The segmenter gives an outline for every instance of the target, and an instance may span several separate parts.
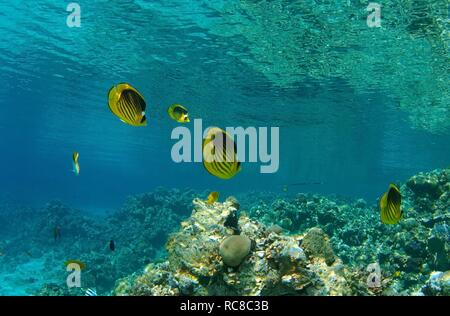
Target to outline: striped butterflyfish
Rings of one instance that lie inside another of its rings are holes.
[[[206,135],[203,140],[202,146],[203,156],[203,164],[206,170],[211,174],[222,179],[229,179],[235,176],[240,170],[240,163],[237,158],[237,147],[232,137],[223,130],[217,127],[213,127],[208,130]]]
[[[73,172],[77,175],[81,174],[80,173],[80,167],[78,162],[79,154],[78,152],[73,152],[72,158],[73,168]]]
[[[147,124],[145,113],[146,104],[143,96],[134,88],[130,85],[126,83],[121,83],[114,86],[109,90],[108,95],[108,104],[111,111],[125,123],[134,126],[146,126]]]
[[[401,209],[401,195],[400,191],[396,185],[390,184],[388,191],[384,193],[379,202],[380,208],[380,214],[382,223],[387,224],[395,224],[399,222],[403,217],[403,213]]]
[[[218,201],[219,196],[219,192],[215,191],[213,192],[211,192],[208,196],[206,202],[205,200],[206,204],[211,205],[216,202]]]
[[[176,121],[180,123],[185,123],[190,122],[190,120],[188,114],[188,110],[183,106],[179,104],[173,104],[167,110],[169,117]]]

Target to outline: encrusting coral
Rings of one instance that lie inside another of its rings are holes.
[[[226,265],[232,267],[238,267],[241,263],[249,253],[251,249],[252,242],[247,236],[243,235],[232,235],[224,239],[220,245],[219,251],[223,261]]]

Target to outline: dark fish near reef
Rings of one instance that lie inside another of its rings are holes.
[[[115,250],[115,242],[112,240],[110,240],[109,245],[110,250],[113,251]]]
[[[80,167],[78,162],[79,154],[78,152],[74,152],[72,156],[73,168],[73,172],[77,175],[81,174],[80,173]]]
[[[61,238],[61,231],[59,226],[56,226],[54,229],[53,233],[54,237],[55,242],[56,241]]]
[[[399,222],[403,217],[403,213],[401,209],[401,195],[400,191],[396,185],[390,184],[388,191],[384,193],[380,200],[379,204],[380,208],[380,214],[382,223],[387,224],[395,224]]]
[[[86,268],[86,267],[85,263],[82,262],[78,260],[69,260],[65,262],[64,263],[64,264],[66,267],[71,264],[77,264],[80,268],[82,270]]]
[[[180,123],[185,123],[190,122],[190,120],[188,116],[188,110],[183,106],[179,104],[172,104],[168,109],[168,115],[174,120]]]
[[[211,174],[222,179],[229,179],[235,176],[241,169],[241,165],[237,158],[237,146],[231,136],[221,129],[216,127],[212,127],[208,131],[204,139],[202,144],[203,160],[203,164],[206,170]]]
[[[219,196],[219,192],[213,191],[215,192],[211,192],[208,196],[207,201],[206,199],[206,204],[210,205],[213,204],[213,203],[218,201]]]
[[[134,126],[146,126],[147,122],[145,114],[146,104],[143,96],[134,88],[130,85],[126,83],[121,83],[109,89],[108,96],[108,104],[111,111],[125,123]]]

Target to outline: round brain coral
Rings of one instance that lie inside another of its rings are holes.
[[[245,258],[249,253],[251,249],[251,240],[247,236],[243,235],[233,235],[224,239],[220,245],[219,251],[224,263],[228,266],[232,267],[236,267],[240,265]]]

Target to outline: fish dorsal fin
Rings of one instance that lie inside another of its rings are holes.
[[[398,187],[393,183],[390,183],[389,188],[390,189],[392,189],[398,192],[399,194],[400,192],[400,191]]]
[[[401,202],[401,195],[400,191],[396,185],[391,183],[389,187],[387,198],[388,202],[392,202],[393,203],[397,206],[399,206]]]

